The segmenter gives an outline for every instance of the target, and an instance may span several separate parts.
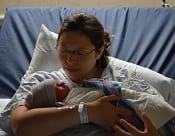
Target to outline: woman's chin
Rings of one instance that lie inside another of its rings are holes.
[[[81,83],[83,79],[83,76],[82,75],[84,74],[80,73],[80,70],[71,70],[65,69],[65,71],[67,75],[72,81],[77,83]]]
[[[80,76],[80,74],[76,74],[68,73],[68,77],[74,82],[78,83],[82,82],[82,78],[78,76]]]
[[[71,79],[72,81],[76,83],[81,83],[82,81],[82,79],[72,78]]]

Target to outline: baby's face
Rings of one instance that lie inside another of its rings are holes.
[[[69,88],[68,87],[65,83],[61,82],[56,82],[55,85],[55,89],[57,100],[58,101],[63,101],[65,97],[66,97],[69,92]]]
[[[56,83],[56,89],[59,90],[64,90],[68,87],[67,86],[66,87],[64,83]]]

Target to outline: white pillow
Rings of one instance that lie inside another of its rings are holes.
[[[49,72],[54,71],[59,69],[60,67],[58,60],[56,47],[58,34],[55,33],[50,31],[43,23],[40,29],[40,30],[40,31],[35,47],[31,62],[30,63],[29,68],[26,72],[26,73],[23,78],[24,79],[29,75],[35,72],[40,71],[45,71]]]
[[[57,39],[58,35],[56,33],[52,32],[44,25],[42,25],[40,31],[40,33],[37,40],[35,48],[29,68],[26,72],[22,79],[25,80],[26,77],[31,74],[38,71],[45,71],[49,72],[54,71],[59,69],[60,67],[58,60],[56,47]],[[170,103],[174,108],[175,106],[175,101],[172,99],[175,98],[175,80],[168,78],[160,74],[149,69],[145,68],[141,66],[117,59],[116,59],[115,63],[122,68],[126,69],[130,71],[136,71],[137,75],[140,75],[140,78],[144,80],[149,83],[159,91],[168,103]]]
[[[127,69],[127,71],[135,71],[136,75],[141,81],[142,79],[151,85],[164,97],[165,101],[166,101],[175,108],[175,80],[174,80],[156,72],[144,67],[131,63],[122,60],[116,59],[114,59],[115,64],[123,69]]]

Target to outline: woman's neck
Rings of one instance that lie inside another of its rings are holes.
[[[67,76],[65,72],[64,73],[67,78],[73,82],[77,84],[81,84],[83,80],[88,80],[94,78],[101,78],[102,74],[104,70],[104,68],[96,68],[96,67],[90,72],[86,75],[86,76],[79,79],[74,80]]]
[[[104,68],[96,68],[96,67],[88,74],[87,75],[83,80],[86,80],[94,78],[101,78],[102,74],[104,70]]]

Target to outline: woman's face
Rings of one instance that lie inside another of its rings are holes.
[[[69,32],[63,32],[59,39],[58,44],[58,55],[59,61],[63,69],[68,77],[75,82],[80,82],[84,79],[94,78],[96,70],[95,63],[96,65],[96,60],[99,59],[104,49],[102,48],[98,51],[95,50],[95,47],[91,42],[89,38],[79,31],[71,31]]]

